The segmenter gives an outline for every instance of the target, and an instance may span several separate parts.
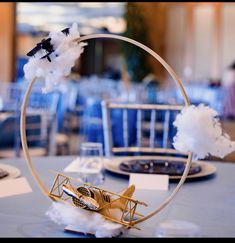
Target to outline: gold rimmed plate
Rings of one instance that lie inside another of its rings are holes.
[[[135,160],[154,160],[152,159],[161,160],[168,160],[168,158],[162,157],[137,156],[138,157],[118,157],[106,158],[104,161],[104,166],[106,170],[120,175],[124,175],[129,176],[130,172],[124,171],[120,169],[120,164],[123,163],[127,162],[134,159]],[[193,161],[193,163],[195,163],[201,167],[201,168],[200,172],[193,174],[188,175],[186,179],[201,178],[206,177],[212,175],[216,173],[216,168],[213,164],[209,162],[197,161]],[[175,179],[179,179],[182,177],[179,175],[170,175],[169,178],[175,180]],[[175,157],[177,158],[172,158],[169,160],[173,162],[176,161],[182,161],[182,158],[181,158]]]
[[[8,173],[8,175],[0,179],[0,181],[7,179],[11,179],[19,177],[21,174],[20,170],[17,168],[13,166],[6,164],[4,164],[0,163],[0,168]]]

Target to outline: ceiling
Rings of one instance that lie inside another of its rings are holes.
[[[79,27],[80,33],[83,35],[100,32],[105,30],[114,33],[122,33],[125,29],[125,20],[122,18],[125,10],[125,2],[73,2],[19,2],[17,5],[17,30],[21,33],[36,33],[40,31],[46,32],[53,31],[57,31],[70,26],[75,22],[77,22]]]

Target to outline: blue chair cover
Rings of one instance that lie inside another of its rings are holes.
[[[86,103],[83,116],[81,133],[85,136],[88,142],[98,142],[104,144],[103,129],[102,120],[102,116],[101,99],[97,98],[89,98]],[[122,118],[123,120],[123,115],[121,110],[116,109],[111,112],[111,120],[112,126],[113,140],[114,146],[120,147],[124,146],[123,133],[123,125]],[[136,122],[137,110],[128,110],[128,124],[129,128],[128,143],[131,144],[135,144],[136,140]]]

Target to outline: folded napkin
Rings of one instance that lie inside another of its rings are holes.
[[[68,166],[64,168],[64,172],[73,172],[94,173],[99,172],[101,168],[100,167],[98,164],[97,167],[94,165],[90,167],[86,167],[86,165],[81,165],[80,161],[80,157],[78,157],[74,159]],[[105,158],[102,158],[103,162],[105,162]]]
[[[64,172],[77,172],[79,171],[80,161],[80,157],[75,158],[66,168],[65,166]]]
[[[21,177],[21,178],[12,179],[8,179],[0,181],[0,198],[16,195],[28,193],[33,191],[32,190],[26,178],[25,177]]]

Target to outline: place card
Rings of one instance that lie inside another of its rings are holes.
[[[16,195],[28,193],[33,191],[32,190],[26,178],[25,177],[21,177],[21,178],[12,179],[8,179],[0,181],[0,198]]]
[[[132,173],[130,175],[129,181],[129,185],[135,184],[136,189],[153,190],[162,190],[167,191],[169,187],[169,175],[150,174]]]

